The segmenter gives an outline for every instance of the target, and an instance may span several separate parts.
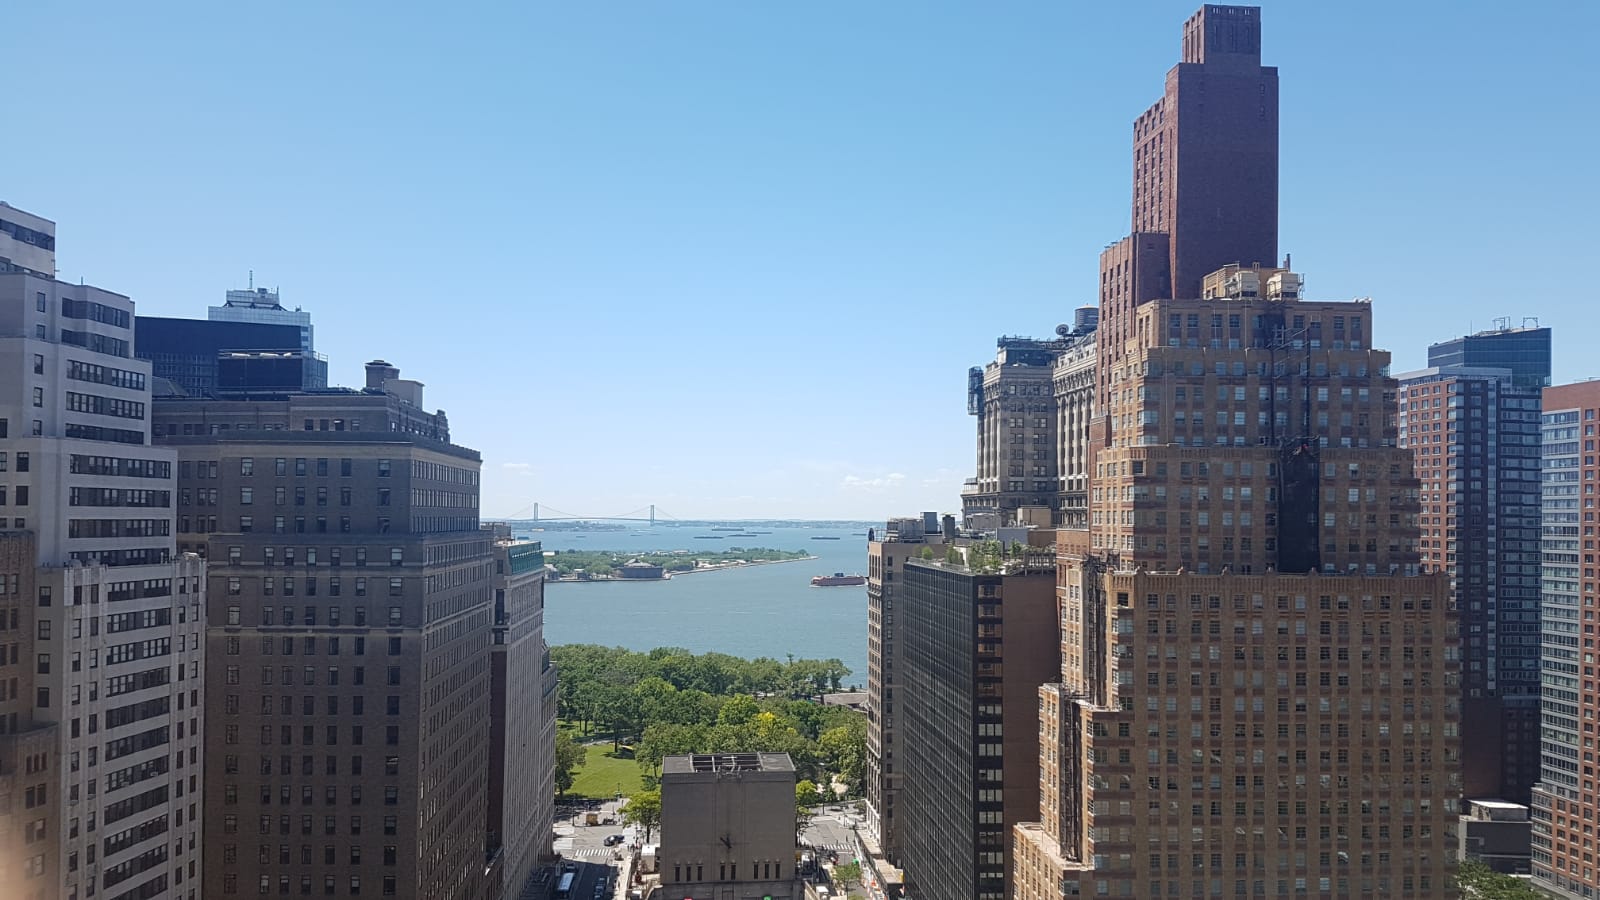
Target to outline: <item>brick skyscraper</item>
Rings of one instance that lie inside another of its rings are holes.
[[[1271,267],[1276,255],[1276,71],[1259,67],[1259,10],[1208,5],[1185,25],[1184,61],[1169,74],[1167,96],[1136,123],[1135,233],[1102,255],[1101,315],[1096,347],[1098,392],[1087,449],[1088,533],[1057,532],[1062,683],[1040,688],[1041,821],[1016,827],[1014,883],[1016,898],[1273,896],[1453,898],[1460,745],[1459,631],[1446,576],[1418,571],[1419,489],[1410,451],[1397,446],[1396,381],[1387,374],[1389,355],[1371,348],[1372,306],[1364,302],[1308,302],[1294,273]]]
[[[1184,23],[1181,61],[1167,73],[1164,94],[1134,121],[1132,233],[1102,254],[1100,297],[1125,313],[1130,305],[1152,299],[1199,297],[1203,276],[1228,264],[1271,266],[1278,262],[1278,69],[1261,65],[1262,15],[1257,7],[1207,5]]]

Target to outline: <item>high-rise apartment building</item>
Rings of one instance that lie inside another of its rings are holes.
[[[904,616],[897,631],[896,614],[904,584],[905,562],[922,554],[923,549],[941,557],[945,552],[945,530],[935,513],[927,512],[920,518],[890,519],[880,540],[870,533],[868,547],[868,619],[867,734],[865,767],[867,826],[888,859],[898,860],[897,808],[904,771],[900,734],[902,716],[900,685],[904,670],[901,656]]]
[[[553,849],[554,787],[557,681],[543,633],[544,603],[544,558],[540,542],[512,540],[507,527],[494,543],[494,621],[491,653],[490,742],[487,843],[491,868],[489,897],[519,898],[541,857],[550,855]]]
[[[0,247],[9,267],[0,277],[0,479],[0,896],[23,898],[192,898],[200,896],[201,738],[204,729],[203,562],[174,547],[174,453],[151,445],[149,365],[133,357],[133,303],[122,295],[48,278],[54,260]],[[5,235],[43,253],[54,248],[39,218],[0,206],[7,228]]]
[[[1011,827],[1034,817],[1039,806],[1038,687],[1056,677],[1060,667],[1054,594],[1054,557],[1047,548],[1031,549],[998,565],[977,562],[971,545],[956,550],[962,561],[913,557],[905,562],[897,616],[902,637],[901,766],[904,774],[898,825],[898,863],[904,871],[906,896],[915,900],[1003,900],[1010,897]]]
[[[1064,541],[1058,568],[1063,681],[1042,689],[1041,757],[1047,760],[1039,822],[1017,828],[1017,897],[1284,896],[1302,892],[1326,897],[1451,896],[1459,781],[1457,629],[1445,576],[1420,574],[1416,559],[1418,488],[1409,451],[1399,448],[1387,353],[1370,349],[1371,305],[1287,299],[1298,280],[1274,269],[1266,296],[1246,297],[1244,277],[1231,296],[1138,304],[1133,324],[1101,323],[1131,337],[1114,351],[1099,345],[1106,402],[1092,427],[1089,541],[1080,552]]]
[[[495,561],[493,537],[478,527],[480,454],[449,442],[448,422],[421,409],[422,387],[384,362],[368,365],[368,388],[219,399],[172,399],[155,405],[156,440],[178,450],[178,541],[206,553],[210,561],[206,795],[211,809],[204,837],[207,898],[266,893],[398,896],[467,900],[485,896]]]
[[[1594,653],[1596,608],[1600,595],[1596,587],[1596,486],[1600,473],[1596,458],[1600,412],[1600,380],[1546,388],[1543,393],[1542,426],[1542,615],[1541,778],[1533,793],[1532,875],[1538,884],[1568,898],[1600,897],[1600,868],[1596,867],[1594,825],[1600,818],[1594,763],[1595,721],[1600,715],[1600,692],[1596,688]]]
[[[1431,345],[1428,350],[1429,367],[1459,366],[1510,370],[1512,383],[1519,388],[1539,389],[1549,385],[1552,371],[1551,329],[1525,324],[1537,320],[1526,319],[1521,327],[1511,327],[1509,319],[1504,318],[1497,321],[1497,328]]]
[[[1413,452],[1420,485],[1420,559],[1423,569],[1447,573],[1462,627],[1462,731],[1470,739],[1463,744],[1463,792],[1467,798],[1504,799],[1525,805],[1539,776],[1540,388],[1518,386],[1512,370],[1445,366],[1400,375],[1398,401],[1399,443]]]

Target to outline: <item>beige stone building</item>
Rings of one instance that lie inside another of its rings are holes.
[[[390,895],[472,900],[488,893],[488,782],[495,560],[492,536],[478,528],[479,453],[450,443],[447,421],[421,408],[422,388],[379,361],[368,366],[368,389],[158,401],[155,414],[157,441],[178,450],[178,542],[209,557],[206,767],[205,897],[276,894]]]
[[[203,562],[174,546],[175,456],[151,444],[149,362],[132,358],[135,306],[129,298],[93,287],[58,282],[53,273],[53,224],[0,204],[0,391],[0,896],[30,900],[137,897],[149,900],[200,896],[201,736],[204,727]]]
[[[796,863],[795,767],[786,753],[739,753],[672,756],[663,760],[661,782],[661,836],[658,859],[661,876],[660,899],[669,900],[714,897],[723,900],[800,900],[805,894]]]

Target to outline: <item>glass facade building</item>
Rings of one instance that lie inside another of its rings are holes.
[[[1551,384],[1551,329],[1540,327],[1519,327],[1480,332],[1432,345],[1428,352],[1428,367],[1448,367],[1452,366],[1507,369],[1511,371],[1513,384],[1525,388],[1542,388]]]
[[[154,377],[168,379],[187,396],[201,398],[214,396],[223,385],[224,366],[218,359],[228,351],[294,351],[294,359],[283,363],[299,369],[299,380],[288,387],[308,391],[327,387],[327,362],[325,357],[302,349],[300,329],[289,325],[140,316],[137,321],[135,355],[152,363]]]

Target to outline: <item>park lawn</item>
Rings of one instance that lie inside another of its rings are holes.
[[[625,795],[630,795],[642,789],[641,772],[637,763],[629,755],[620,758],[611,756],[611,744],[607,743],[587,745],[585,763],[575,776],[573,786],[566,794],[571,797],[584,797],[594,799],[609,799],[619,790]]]

